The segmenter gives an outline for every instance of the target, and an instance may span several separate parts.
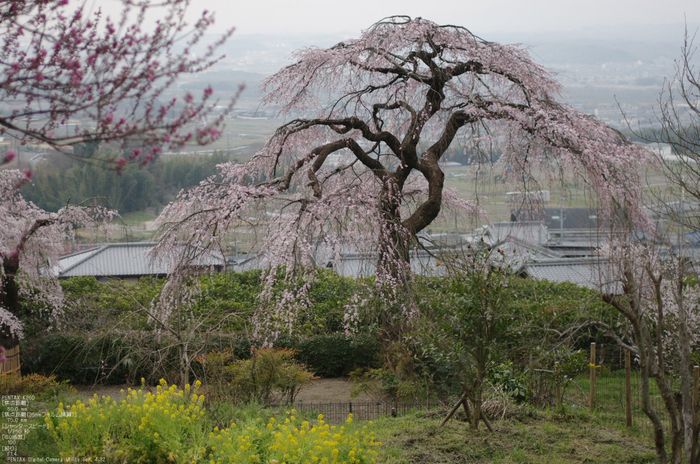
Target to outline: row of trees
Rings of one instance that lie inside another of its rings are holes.
[[[176,198],[180,191],[194,186],[203,180],[215,174],[217,165],[230,161],[231,157],[224,153],[215,153],[211,155],[179,155],[171,157],[160,157],[144,167],[129,167],[118,173],[90,164],[81,163],[62,157],[53,157],[40,163],[36,169],[31,183],[22,189],[22,195],[42,209],[55,212],[70,202],[77,203],[93,198],[100,198],[106,206],[121,213],[142,211],[149,207],[159,210]]]

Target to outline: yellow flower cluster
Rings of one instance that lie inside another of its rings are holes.
[[[201,420],[205,413],[203,407],[204,396],[196,394],[201,384],[197,382],[192,389],[189,385],[182,391],[173,385],[169,387],[162,379],[155,394],[142,390],[128,390],[125,398],[118,402],[106,397],[90,399],[87,405],[80,401],[67,408],[60,404],[57,412],[46,416],[45,420],[57,441],[63,457],[83,457],[99,455],[113,456],[121,461],[143,456],[158,460],[162,458],[174,462],[195,462],[205,454],[205,443],[207,439],[205,421]]]
[[[155,394],[142,390],[129,390],[121,401],[117,402],[108,397],[96,397],[85,403],[79,401],[68,407],[61,404],[55,413],[47,414],[45,420],[56,441],[63,458],[106,457],[109,462],[231,463],[255,463],[368,464],[376,461],[378,443],[370,429],[372,424],[361,426],[354,423],[351,415],[343,426],[333,426],[325,423],[321,414],[315,422],[298,421],[294,410],[289,412],[279,421],[272,417],[266,424],[262,419],[254,418],[241,425],[233,424],[225,430],[215,429],[211,432],[209,419],[203,408],[204,397],[198,394],[199,383],[181,390],[162,381]]]
[[[306,421],[298,422],[293,409],[281,423],[272,418],[266,425],[250,425],[246,427],[237,427],[234,423],[230,428],[220,431],[216,429],[210,435],[210,450],[208,458],[210,464],[233,463],[253,463],[266,462],[283,464],[288,463],[332,464],[341,463],[355,463],[362,464],[375,462],[377,453],[374,449],[382,444],[375,441],[374,435],[367,426],[358,427],[353,423],[352,414],[343,426],[331,426],[323,421],[321,414],[314,425]]]

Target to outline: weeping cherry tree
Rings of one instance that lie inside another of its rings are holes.
[[[411,278],[410,253],[418,234],[446,212],[467,217],[485,214],[472,202],[460,199],[455,192],[445,188],[443,164],[455,139],[462,138],[475,153],[496,152],[509,181],[532,189],[535,169],[556,178],[564,171],[581,176],[602,207],[614,201],[635,206],[642,195],[636,172],[645,154],[603,123],[557,101],[562,89],[552,74],[533,61],[524,47],[484,41],[463,27],[437,24],[424,19],[400,16],[384,19],[363,32],[359,39],[348,40],[326,49],[313,47],[300,50],[293,57],[295,61],[264,81],[264,104],[276,107],[288,122],[278,128],[261,151],[247,164],[221,164],[219,174],[183,193],[162,213],[159,253],[167,253],[183,240],[201,251],[224,248],[232,230],[243,226],[255,229],[270,268],[261,300],[264,304],[266,327],[273,336],[293,326],[295,309],[306,305],[305,292],[319,262],[319,243],[323,243],[331,260],[346,252],[364,252],[376,262],[376,285],[392,289],[387,298],[395,298]],[[271,291],[279,278],[295,282],[297,291]]]

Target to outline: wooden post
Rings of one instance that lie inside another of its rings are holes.
[[[462,404],[465,401],[467,401],[467,393],[465,392],[445,418],[440,425],[441,427],[445,425],[447,422],[454,414]],[[393,410],[396,408],[392,408],[392,413],[393,415]]]
[[[693,416],[694,426],[697,427],[698,419],[699,390],[700,386],[700,366],[694,366],[694,372],[693,395]]]
[[[589,405],[589,409],[593,412],[595,405],[595,390],[596,372],[595,368],[596,364],[596,342],[592,342],[590,350],[590,386]]]
[[[467,420],[467,421],[470,425],[472,422],[472,418],[470,408],[468,402],[468,398],[466,397],[462,400],[462,404]]]
[[[631,428],[632,424],[632,417],[631,394],[631,353],[627,348],[625,351],[625,395],[626,417],[626,426]]]
[[[561,408],[563,403],[561,379],[554,379],[557,383],[556,394],[557,401],[557,405]],[[559,362],[555,362],[555,372],[559,373],[558,365],[559,367]]]

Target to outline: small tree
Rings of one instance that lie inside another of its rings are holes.
[[[178,364],[178,382],[183,386],[189,384],[192,364],[196,357],[206,353],[207,343],[211,337],[224,331],[228,324],[241,317],[241,313],[231,309],[223,310],[211,301],[205,301],[199,277],[195,269],[191,268],[189,274],[176,273],[168,279],[157,297],[152,300],[150,306],[138,304],[138,311],[148,316],[148,321],[154,331],[148,334],[149,339],[155,335],[157,349],[153,350],[146,344],[142,347],[134,347],[133,354],[145,355],[160,358],[157,367],[165,370],[164,374],[167,374],[168,363],[172,350],[176,351]],[[210,277],[205,275],[201,279]]]
[[[618,291],[614,293],[604,293],[603,299],[617,309],[629,324],[629,332],[620,337],[614,336],[620,345],[631,350],[637,357],[641,374],[641,408],[653,424],[655,446],[660,463],[698,462],[697,448],[698,428],[694,420],[690,352],[700,346],[700,289],[686,280],[687,261],[680,259],[661,260],[657,249],[623,238],[612,242],[605,252],[611,264],[606,280],[608,290],[616,287]],[[658,388],[664,408],[670,417],[670,427],[666,429],[658,413],[651,405],[650,383],[653,379]],[[680,397],[677,397],[672,382],[674,376],[679,376],[681,381]],[[667,448],[666,433],[670,434],[670,454]]]
[[[511,296],[508,288],[509,268],[500,250],[481,244],[466,249],[464,259],[448,263],[449,275],[444,281],[434,282],[435,290],[422,293],[421,309],[425,319],[418,326],[428,352],[437,360],[447,360],[457,368],[457,375],[464,392],[462,400],[473,430],[477,430],[480,421],[491,427],[482,409],[485,386],[490,370],[501,357],[508,344],[507,332],[518,319],[511,311]]]
[[[657,204],[653,206],[659,215],[667,220],[668,233],[678,233],[675,238],[665,237],[668,243],[676,241],[677,247],[670,246],[670,256],[662,257],[657,249],[617,241],[610,249],[614,271],[613,275],[622,286],[622,295],[607,295],[606,297],[632,325],[632,336],[628,339],[638,356],[642,373],[642,391],[643,409],[654,425],[655,441],[659,462],[700,463],[700,450],[697,443],[700,430],[694,418],[691,375],[691,353],[699,348],[697,336],[699,328],[700,304],[697,285],[689,285],[688,276],[698,272],[684,252],[685,233],[700,231],[700,218],[697,208],[686,208],[687,203],[700,201],[700,104],[697,96],[700,91],[700,75],[696,66],[696,48],[686,28],[685,39],[680,58],[676,63],[674,76],[666,80],[659,98],[659,109],[656,116],[660,127],[652,131],[646,141],[671,144],[674,156],[668,157],[657,155],[656,160],[666,178],[668,188],[661,192],[655,189]],[[669,456],[664,443],[664,428],[649,402],[648,380],[654,379],[660,390],[666,411],[671,415],[671,450]],[[680,404],[673,398],[667,378],[670,364],[681,379]],[[629,224],[622,224],[626,237],[630,239]]]

